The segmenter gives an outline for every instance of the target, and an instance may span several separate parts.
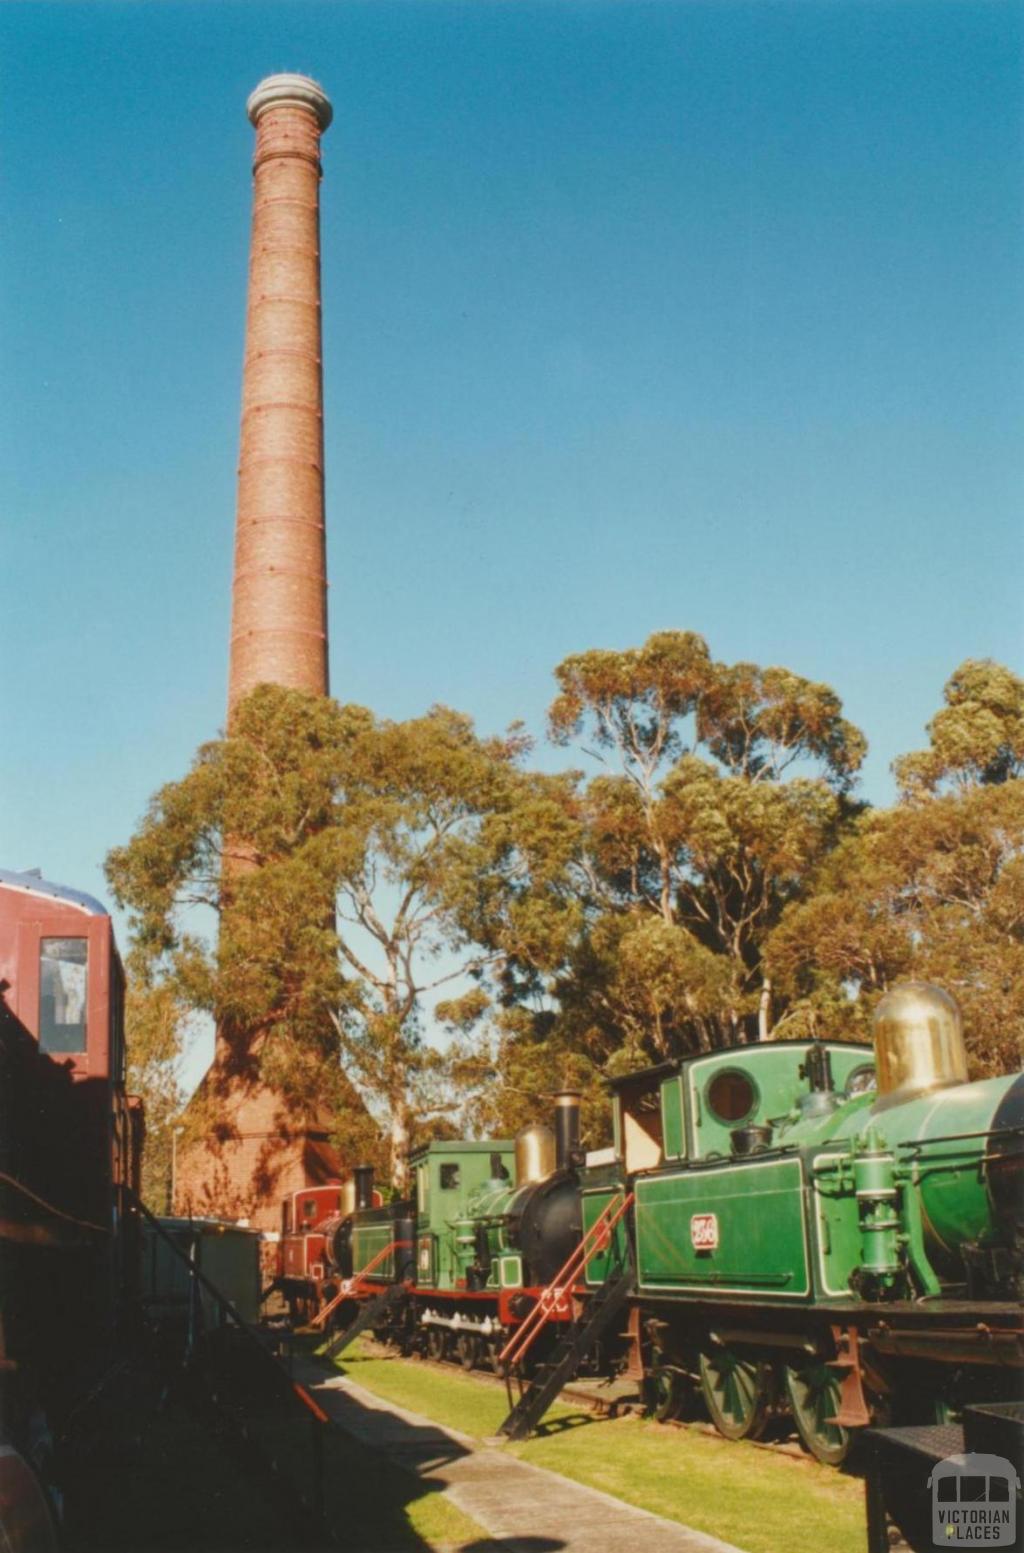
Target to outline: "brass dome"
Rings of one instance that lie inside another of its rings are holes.
[[[553,1174],[556,1167],[556,1150],[554,1133],[544,1124],[532,1124],[520,1130],[515,1139],[516,1186],[541,1181]]]
[[[967,1082],[967,1063],[960,1008],[952,995],[937,986],[921,981],[908,981],[897,984],[878,1002],[873,1022],[878,1098],[877,1108],[884,1108],[934,1089]]]

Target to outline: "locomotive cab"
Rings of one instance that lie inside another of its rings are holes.
[[[629,1177],[647,1173],[677,1161],[712,1161],[763,1152],[783,1136],[786,1128],[811,1115],[824,1116],[856,1096],[873,1092],[874,1058],[870,1046],[848,1043],[776,1042],[723,1050],[705,1056],[669,1062],[611,1081],[615,1152]]]

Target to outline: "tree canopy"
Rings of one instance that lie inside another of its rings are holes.
[[[402,1186],[408,1147],[420,1137],[467,1125],[502,1132],[536,1117],[554,1088],[581,1086],[589,1141],[606,1137],[605,1078],[671,1055],[773,1036],[864,1036],[875,1000],[900,975],[923,975],[950,987],[963,1003],[977,1073],[1019,1062],[1024,1010],[1024,683],[1004,666],[969,659],[949,679],[925,749],[895,762],[900,798],[891,809],[866,810],[853,791],[867,745],[831,688],[784,668],[720,663],[694,632],[660,632],[636,649],[579,653],[559,664],[548,724],[556,745],[577,747],[590,772],[529,770],[530,743],[517,726],[500,738],[481,738],[467,717],[440,706],[400,724],[326,699],[262,685],[238,709],[229,734],[202,747],[187,775],[159,790],[132,840],[107,859],[112,890],[131,915],[132,1072],[149,1093],[155,1179],[166,1172],[170,1124],[179,1101],[175,1063],[180,1028],[198,1010],[215,1019],[223,1061],[259,1075],[300,1105],[332,1108],[347,1156],[370,1152]]]
[[[772,1021],[772,991],[763,966],[763,945],[788,903],[800,897],[812,872],[856,810],[848,795],[866,748],[863,735],[845,719],[835,691],[783,668],[716,662],[703,638],[691,632],[661,632],[636,649],[575,654],[555,669],[558,693],[549,711],[550,736],[560,745],[574,744],[600,768],[587,782],[580,774],[573,801],[580,836],[567,868],[580,911],[564,957],[545,981],[546,999],[531,1006],[520,1000],[491,1032],[504,1084],[482,1096],[481,1115],[494,1124],[521,1118],[524,1098],[555,1082],[572,1082],[585,1088],[585,1115],[595,1139],[608,1124],[603,1079],[651,1061],[768,1034]]]
[[[239,1066],[257,1064],[263,1078],[301,1104],[329,1104],[344,1113],[344,1080],[353,1085],[386,1130],[391,1177],[401,1185],[414,1124],[450,1108],[436,1082],[442,1071],[439,1052],[423,1035],[428,1003],[446,987],[471,980],[480,1016],[500,976],[541,962],[573,917],[574,903],[558,885],[573,833],[563,780],[522,771],[523,737],[481,741],[466,718],[440,707],[403,725],[380,721],[364,710],[265,685],[239,706],[228,737],[204,746],[187,776],[159,791],[134,839],[108,859],[108,875],[118,900],[131,911],[135,952],[149,979],[211,1014]],[[213,911],[217,932],[203,936],[192,924],[197,907]]]
[[[930,748],[894,763],[903,796],[894,808],[865,814],[818,869],[806,899],[786,911],[768,947],[768,961],[791,1000],[785,1024],[792,1033],[826,1029],[866,1035],[874,1002],[898,977],[911,975],[938,982],[956,994],[964,1010],[969,1048],[977,1075],[1019,1064],[1024,1034],[1024,791],[1019,758],[1024,682],[999,665],[967,661],[947,682],[944,707],[929,724]]]
[[[581,798],[585,837],[582,867],[591,928],[609,914],[629,919],[615,931],[603,925],[584,951],[603,957],[614,937],[616,970],[604,987],[619,1018],[632,1023],[634,999],[618,999],[613,988],[647,988],[648,1007],[643,1017],[652,1056],[741,1039],[758,1015],[765,1035],[769,1012],[761,967],[763,941],[789,900],[795,898],[851,809],[845,796],[866,751],[864,736],[842,717],[841,701],[831,689],[781,668],[715,662],[704,640],[693,633],[663,632],[625,653],[593,652],[567,659],[555,672],[561,690],[549,713],[555,740],[583,739],[614,769],[593,778]]]

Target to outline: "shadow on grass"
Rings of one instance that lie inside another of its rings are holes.
[[[543,1438],[561,1434],[604,1421],[592,1411],[582,1411],[580,1412],[546,1418],[539,1423],[533,1432],[534,1437]]]

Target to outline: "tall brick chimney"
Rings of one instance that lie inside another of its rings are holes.
[[[229,670],[228,724],[237,705],[254,686],[267,682],[324,695],[328,690],[319,241],[320,136],[331,122],[332,108],[321,87],[305,76],[282,73],[264,79],[248,99],[247,110],[256,131],[253,210],[244,365]],[[264,1084],[245,1042],[218,1030],[214,1060],[188,1108],[191,1135],[178,1150],[172,1212],[246,1219],[256,1227],[272,1229],[279,1223],[279,1202],[286,1193],[339,1176],[341,1162],[327,1139],[332,1117],[297,1115],[284,1096]]]
[[[331,106],[320,86],[302,75],[284,74],[267,77],[248,98],[247,110],[255,129],[254,194],[243,385],[229,681],[229,713],[253,686],[265,681],[325,695],[328,691],[319,230],[320,137],[333,118]]]

